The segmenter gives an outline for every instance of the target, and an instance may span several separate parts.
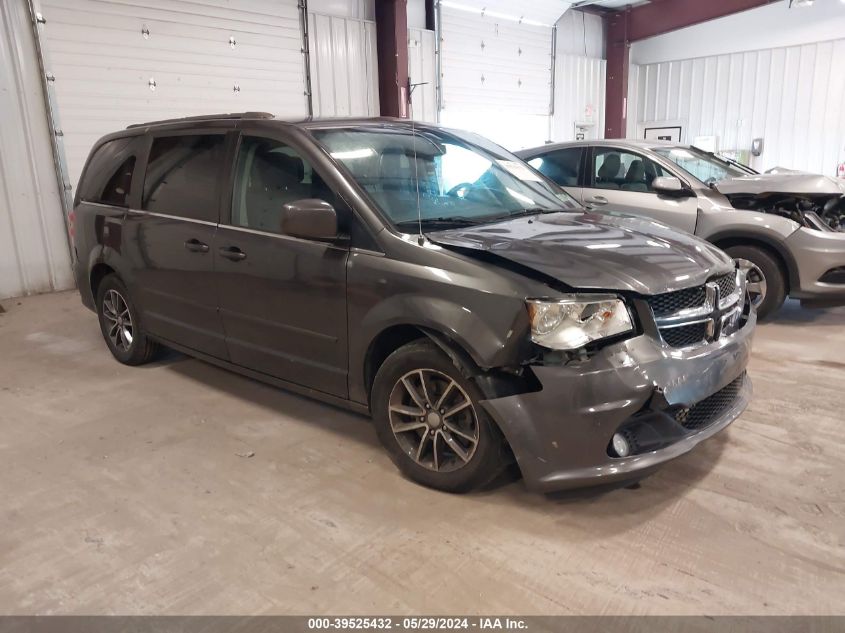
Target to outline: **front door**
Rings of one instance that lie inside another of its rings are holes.
[[[592,148],[592,155],[583,193],[583,202],[587,207],[599,210],[606,208],[636,215],[643,215],[690,233],[694,233],[697,219],[697,199],[694,195],[686,197],[676,197],[659,194],[650,186],[657,176],[674,176],[658,164],[643,155],[619,148],[596,146]]]
[[[132,290],[145,327],[151,334],[219,358],[227,356],[222,324],[217,311],[217,292],[214,277],[212,248],[218,220],[220,183],[224,161],[226,138],[224,133],[198,134],[194,132],[153,137],[147,162],[140,210],[130,210],[124,222],[122,243],[133,269]]]
[[[528,160],[527,162],[547,177],[563,188],[579,202],[583,203],[582,173],[583,169],[583,154],[586,148],[581,146],[576,146],[552,150],[546,153]]]
[[[336,205],[334,195],[297,149],[288,143],[282,134],[275,139],[246,132],[241,137],[236,157],[230,211],[222,220],[213,246],[219,294],[219,306],[231,362],[297,384],[342,397],[347,396],[347,370],[346,265],[349,252],[347,246],[297,238],[280,233],[280,217],[283,204],[306,198],[319,198]]]

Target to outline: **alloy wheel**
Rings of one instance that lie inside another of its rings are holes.
[[[131,348],[133,341],[134,326],[126,300],[115,289],[109,289],[104,296],[102,306],[102,314],[106,321],[108,338],[116,349],[125,352]]]
[[[741,271],[743,270],[746,276],[746,287],[751,299],[752,305],[757,309],[765,299],[767,288],[766,280],[761,268],[749,260],[741,258],[735,259]]]
[[[460,469],[471,461],[477,449],[479,440],[479,423],[473,403],[466,391],[454,380],[447,375],[434,369],[417,369],[402,376],[393,387],[389,399],[389,418],[392,431],[402,450],[421,467],[438,472],[450,472]]]

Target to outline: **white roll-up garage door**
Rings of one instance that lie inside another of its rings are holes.
[[[513,148],[539,144],[548,138],[552,77],[551,72],[553,25],[571,3],[558,0],[534,0],[517,4],[506,0],[440,0],[440,12],[442,93],[441,108],[441,121],[450,125],[472,129]]]
[[[70,183],[75,186],[91,145],[101,136],[136,122],[212,113],[246,111],[268,111],[283,117],[305,117],[307,110],[300,16],[297,0],[146,0],[142,3],[131,0],[37,0],[36,7],[46,22],[41,29],[47,74],[52,76]]]

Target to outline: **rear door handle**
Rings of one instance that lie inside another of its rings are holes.
[[[204,253],[209,251],[209,245],[194,238],[186,241],[184,243],[185,248],[189,251],[194,252],[200,252]]]
[[[603,205],[608,203],[608,201],[605,197],[601,196],[593,196],[585,201],[589,204]]]
[[[223,257],[233,261],[240,261],[246,258],[248,256],[242,250],[237,247],[233,246],[226,247],[221,247],[219,250],[219,254]]]

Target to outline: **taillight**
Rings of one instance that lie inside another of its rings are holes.
[[[71,210],[68,215],[68,229],[70,237],[75,237],[75,220],[76,218],[74,210]]]

